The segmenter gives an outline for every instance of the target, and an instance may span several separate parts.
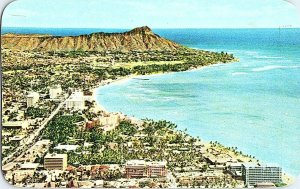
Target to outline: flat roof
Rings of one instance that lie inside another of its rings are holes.
[[[242,163],[230,163],[229,166],[242,166]]]
[[[26,96],[29,97],[35,97],[39,96],[39,93],[37,92],[31,92]]]
[[[243,163],[242,165],[247,168],[262,167],[280,167],[278,164],[274,163],[261,164],[255,163]]]
[[[20,167],[22,169],[36,169],[39,165],[39,163],[23,163],[25,164],[21,164]]]
[[[78,147],[79,149],[79,145],[63,145],[59,144],[58,146],[54,147],[54,149],[63,150],[63,149],[69,151],[73,151],[77,149]]]
[[[28,125],[28,121],[9,121],[11,122],[6,122],[2,123],[2,126],[5,127],[15,127],[24,126],[22,125],[26,124]]]
[[[126,165],[129,166],[145,166],[146,164],[147,163],[143,160],[130,160],[126,162]]]
[[[52,159],[57,158],[67,158],[67,154],[49,154],[49,153],[44,157],[48,159],[54,158]]]
[[[16,165],[16,163],[15,162],[12,162],[8,163],[2,166],[2,170],[4,171],[7,171],[13,169]]]
[[[167,162],[163,161],[157,161],[153,162],[147,162],[147,165],[152,166],[166,166],[167,164]]]

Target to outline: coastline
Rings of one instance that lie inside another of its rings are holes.
[[[178,73],[176,72],[160,72],[156,73],[153,73],[144,75],[140,75],[132,74],[127,76],[116,78],[118,79],[112,80],[111,79],[102,81],[96,86],[98,87],[93,88],[92,93],[93,94],[92,98],[96,103],[97,107],[106,114],[112,114],[117,112],[109,112],[103,105],[101,105],[97,100],[97,92],[102,89],[100,88],[109,85],[111,85],[123,83],[135,78],[141,78],[149,76],[154,77],[163,75],[167,74]],[[289,186],[295,183],[295,176],[293,176],[287,172],[282,172],[282,181],[288,186]],[[184,71],[182,72],[191,72],[211,67],[215,67],[217,66],[224,65],[224,63],[215,63],[217,64],[213,64],[206,66],[201,66]],[[200,138],[201,142],[205,147],[207,149],[212,148],[212,146],[209,141],[205,141],[200,137],[202,136],[197,136]],[[141,119],[137,118],[123,114],[123,112],[118,112],[124,116],[128,119],[136,121]],[[250,158],[253,160],[259,163],[259,159],[254,158]],[[177,129],[176,132],[180,132]],[[225,147],[227,146],[222,146]],[[228,151],[231,152],[233,151]],[[243,156],[245,155],[244,153]]]
[[[111,85],[116,84],[123,83],[135,78],[141,78],[149,76],[154,77],[155,77],[167,74],[177,73],[179,72],[156,72],[151,74],[141,75],[133,74],[121,77],[118,77],[118,78],[114,80],[110,79],[106,80],[102,80],[98,85],[97,83],[97,87],[93,88],[92,91],[92,99],[96,102],[98,107],[103,111],[107,113],[113,113],[106,110],[104,106],[99,103],[97,103],[96,95],[98,90],[100,90],[100,88],[107,85]],[[207,68],[212,67],[220,66],[221,65],[225,65],[229,63],[233,63],[234,62],[239,61],[239,59],[237,59],[232,62],[225,63],[221,63],[221,62],[205,66],[199,66],[195,68],[190,69],[185,71],[179,71],[182,72],[191,72]]]
[[[295,86],[283,82],[288,75],[290,83],[297,83],[297,70],[284,72],[287,69],[294,69],[297,56],[293,56],[284,51],[285,56],[277,57],[278,47],[267,48],[268,40],[261,40],[267,38],[273,43],[272,37],[276,39],[277,32],[263,32],[258,37],[257,32],[237,32],[232,36],[232,31],[216,33],[210,31],[208,36],[209,42],[198,39],[198,32],[185,31],[181,33],[191,35],[192,40],[178,37],[171,32],[166,32],[165,36],[202,52],[221,53],[221,49],[242,59],[239,64],[229,65],[218,64],[218,58],[202,66],[191,61],[187,62],[189,66],[172,61],[182,54],[155,53],[154,57],[148,52],[144,53],[151,58],[159,57],[160,63],[145,59],[135,59],[135,53],[112,54],[126,59],[119,61],[111,60],[110,56],[97,54],[87,56],[86,52],[78,51],[49,54],[32,51],[29,57],[21,53],[7,50],[4,57],[9,57],[4,68],[8,85],[4,86],[4,97],[10,97],[2,103],[9,108],[25,104],[23,99],[27,92],[39,90],[41,97],[37,108],[51,110],[55,101],[49,103],[47,94],[49,87],[55,89],[59,82],[63,88],[62,94],[66,99],[73,89],[83,92],[83,102],[82,111],[73,115],[62,107],[60,114],[50,121],[64,121],[58,129],[51,129],[54,124],[48,125],[46,134],[52,144],[44,153],[67,153],[69,160],[68,165],[74,169],[99,165],[110,166],[112,171],[118,164],[122,174],[129,160],[167,161],[168,180],[172,173],[175,179],[171,179],[170,188],[176,188],[176,181],[184,181],[185,174],[190,181],[189,188],[193,185],[192,181],[198,175],[216,174],[216,180],[204,179],[198,186],[212,187],[219,183],[225,184],[229,181],[232,188],[239,182],[238,189],[242,184],[242,179],[227,180],[235,175],[231,170],[232,161],[224,160],[225,164],[219,167],[222,155],[227,155],[240,165],[245,163],[238,157],[245,156],[261,161],[256,166],[272,165],[284,168],[279,170],[283,180],[274,183],[282,186],[294,184],[298,175],[297,152],[297,145],[293,145],[294,135],[284,135],[297,132],[297,127],[291,123],[298,123],[297,112],[293,110],[298,104],[294,93]],[[57,171],[49,171],[43,169],[37,170],[38,174],[26,180],[19,180],[16,186],[31,186],[41,174],[55,175]],[[95,178],[104,180],[104,187],[119,187],[126,178],[117,172],[115,180],[100,177]],[[74,154],[65,151],[53,150],[57,143],[56,138],[62,139],[62,145],[76,145],[80,147]],[[25,153],[36,163],[44,166],[43,158],[31,155],[31,148],[21,146],[20,152]],[[74,180],[84,183],[96,184],[93,178],[86,178],[90,172],[80,171],[85,178],[75,175]],[[77,133],[72,136],[68,129],[75,118],[83,118],[83,122],[76,122]],[[165,127],[171,122],[172,127],[166,127],[167,136],[161,133],[157,124],[162,122]],[[9,155],[14,148],[7,149],[11,143],[7,136],[4,142],[7,151],[3,155]],[[69,181],[65,178],[51,178],[58,185],[65,185],[60,181]],[[8,178],[21,168],[18,166],[12,171],[4,176]],[[25,78],[27,82],[16,82],[15,77]],[[178,142],[168,136],[182,136]],[[191,151],[186,152],[173,144],[182,146]],[[31,134],[31,130],[24,130],[19,134]],[[265,67],[281,67],[285,69],[267,69]],[[226,63],[234,63],[240,59],[235,58]],[[119,119],[112,124],[106,123],[115,118]],[[40,80],[39,75],[44,72],[48,73]],[[139,131],[127,133],[132,127]],[[145,183],[138,182],[137,186],[143,187]],[[45,64],[45,62],[54,62],[54,66]],[[149,132],[152,123],[155,132]],[[147,145],[149,139],[156,142]],[[294,40],[292,34],[287,42]],[[106,130],[106,126],[111,126],[112,130]],[[212,161],[206,157],[212,157],[217,161]],[[248,38],[244,38],[245,34],[251,34]],[[169,55],[171,62],[165,61]],[[169,155],[168,150],[173,153],[178,155]],[[125,151],[122,146],[128,144]],[[10,112],[7,117],[15,114]],[[132,56],[134,61],[128,61]],[[28,86],[29,81],[34,83]],[[137,153],[131,156],[132,151]],[[33,64],[37,66],[30,69]],[[275,105],[281,109],[273,108]],[[44,137],[33,140],[38,141]],[[13,163],[20,160],[14,159]],[[209,185],[204,184],[208,180]],[[284,118],[281,113],[285,112]],[[284,142],[280,143],[281,137]]]

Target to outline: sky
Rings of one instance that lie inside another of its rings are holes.
[[[282,0],[18,0],[8,5],[3,14],[2,22],[2,26],[7,27],[35,27],[58,28],[132,28],[146,25],[152,28],[267,28],[290,27],[300,28],[300,14],[294,6]]]

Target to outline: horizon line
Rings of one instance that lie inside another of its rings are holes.
[[[176,28],[174,27],[166,28],[152,27],[154,28],[148,27],[153,30],[160,29],[300,29],[300,27],[288,27],[284,25],[281,26],[275,27],[235,27],[237,28],[231,27],[183,27]],[[118,29],[129,30],[141,27],[144,27],[142,26],[128,28],[124,28],[120,27],[121,28],[111,27],[45,27],[27,26],[2,26],[1,29],[4,28],[27,28],[46,29]]]

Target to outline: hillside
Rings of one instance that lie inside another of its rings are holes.
[[[123,52],[136,50],[140,51],[153,50],[161,51],[166,50],[175,50],[181,47],[179,44],[163,38],[156,34],[148,27],[144,26],[145,27],[139,27],[127,32],[121,33],[93,33],[88,35],[72,36],[63,37],[59,36],[43,35],[34,34],[29,35],[13,34],[8,34],[2,35],[2,47],[7,49],[23,51],[29,51],[33,50],[38,51],[72,51],[76,50],[89,51],[123,51]]]

